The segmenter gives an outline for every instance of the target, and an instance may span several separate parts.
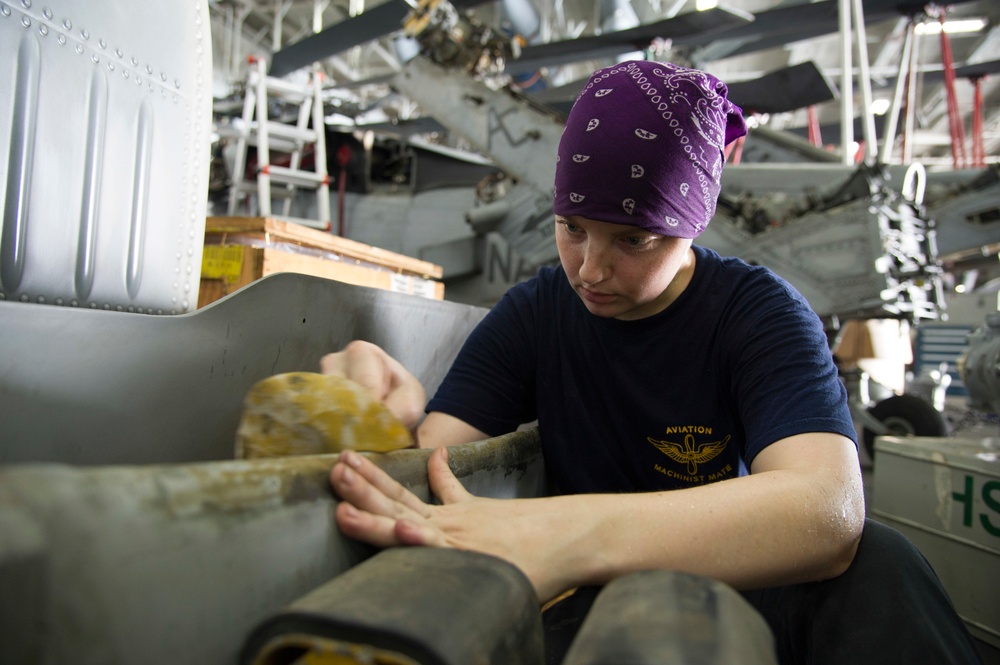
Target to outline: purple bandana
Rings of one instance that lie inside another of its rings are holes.
[[[556,166],[554,212],[561,216],[580,216],[601,221],[635,226],[666,236],[694,238],[703,232],[715,212],[724,157],[724,146],[747,133],[741,109],[727,100],[727,85],[705,72],[652,61],[628,61],[593,73],[571,110],[560,142]]]

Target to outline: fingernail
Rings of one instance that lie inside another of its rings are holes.
[[[349,467],[346,467],[342,474],[342,480],[343,484],[348,485],[353,483],[355,478],[354,473]]]
[[[356,452],[352,451],[345,451],[342,456],[343,461],[351,467],[355,469],[359,468],[361,463],[361,458]]]

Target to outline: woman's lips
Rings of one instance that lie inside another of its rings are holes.
[[[593,291],[581,286],[580,290],[584,299],[595,304],[605,304],[614,300],[617,296],[613,294],[602,293]]]

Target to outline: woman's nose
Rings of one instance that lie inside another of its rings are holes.
[[[610,266],[605,249],[596,243],[589,242],[583,252],[583,260],[579,272],[580,278],[585,282],[589,284],[595,284],[607,279],[610,273]]]

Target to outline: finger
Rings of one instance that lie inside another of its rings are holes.
[[[320,373],[325,374],[347,377],[346,358],[344,352],[337,352],[324,355],[320,360]]]
[[[428,505],[373,463],[355,451],[344,451],[331,473],[331,482],[339,495],[361,509],[396,518],[427,518],[431,511]]]
[[[394,529],[394,537],[401,545],[420,546],[449,547],[443,533],[439,530],[426,523],[417,523],[406,520],[397,520]]]
[[[344,350],[346,361],[347,377],[368,389],[376,400],[383,402],[390,390],[391,374],[385,358],[387,354],[379,347],[370,343],[356,340],[348,344]]]
[[[455,503],[469,499],[473,496],[468,492],[454,474],[448,464],[448,448],[442,447],[433,452],[428,463],[428,478],[431,490],[443,504]]]
[[[397,520],[387,517],[373,514],[359,509],[346,501],[342,501],[336,506],[335,515],[338,527],[345,536],[382,548],[405,544],[396,535]]]

